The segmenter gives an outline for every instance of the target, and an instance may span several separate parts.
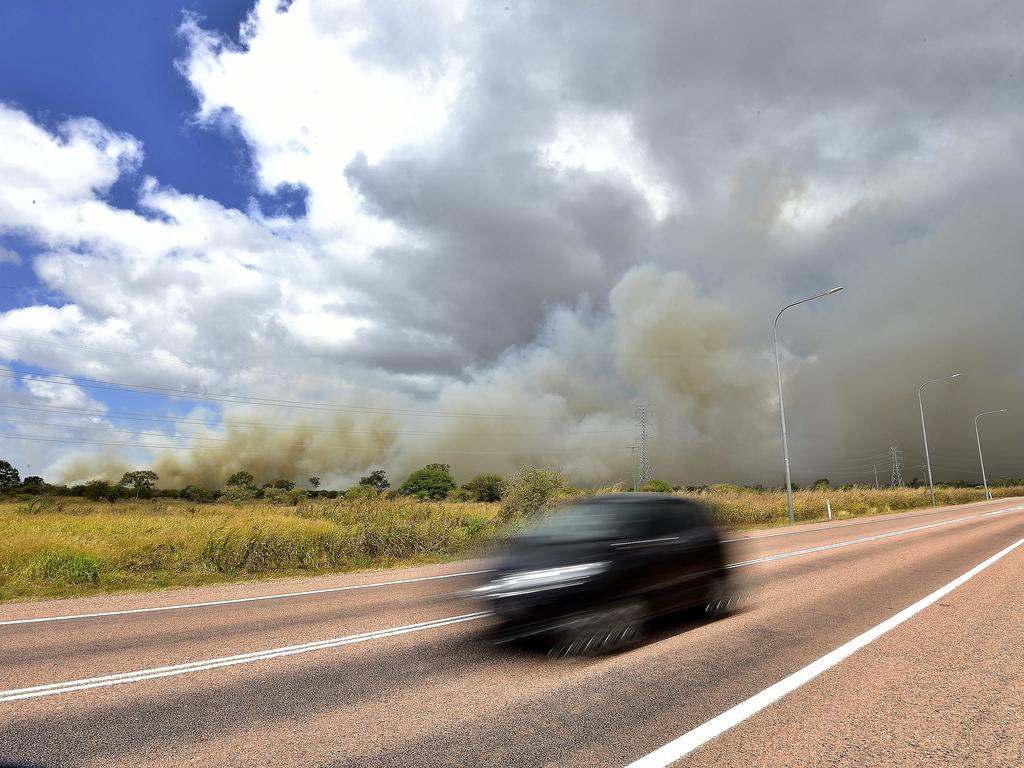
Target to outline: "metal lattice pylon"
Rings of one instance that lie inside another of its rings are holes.
[[[891,487],[902,487],[904,483],[901,470],[902,452],[895,447],[890,447],[891,477]]]
[[[648,412],[646,406],[638,406],[637,411],[637,427],[639,430],[639,443],[638,447],[639,455],[639,462],[638,481],[640,485],[650,481],[653,476],[648,450]]]

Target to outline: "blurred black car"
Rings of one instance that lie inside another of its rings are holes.
[[[669,495],[636,493],[609,495],[587,499],[563,508],[516,536],[498,557],[488,581],[470,593],[486,601],[497,619],[496,637],[500,641],[540,638],[548,642],[553,656],[602,653],[635,645],[642,638],[648,621],[656,615],[700,605],[712,616],[722,615],[734,605],[734,595],[725,565],[725,556],[718,529],[708,512],[697,502]]]

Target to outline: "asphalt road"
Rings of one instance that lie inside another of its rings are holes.
[[[736,535],[729,556],[752,596],[745,611],[715,622],[685,617],[658,627],[648,643],[627,653],[595,659],[549,660],[530,651],[491,646],[482,636],[489,620],[454,595],[480,563],[89,599],[0,606],[0,764],[33,765],[601,766],[666,765],[683,749],[680,766],[1024,765],[1024,546],[1006,551],[1024,538],[1024,499],[1014,499],[781,531]],[[954,580],[985,564],[963,584]],[[858,650],[834,656],[855,640]]]

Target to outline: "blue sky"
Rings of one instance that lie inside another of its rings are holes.
[[[239,25],[251,7],[251,0],[145,0],[113,0],[103,3],[101,14],[96,4],[49,2],[4,3],[0,12],[0,99],[28,113],[37,123],[52,129],[69,117],[89,116],[120,132],[131,134],[144,144],[144,159],[137,172],[119,178],[106,197],[114,207],[137,209],[137,187],[144,175],[155,176],[164,184],[243,210],[254,197],[264,210],[301,215],[304,196],[286,191],[279,195],[260,194],[253,183],[252,158],[238,132],[199,125],[192,119],[197,99],[174,64],[185,48],[178,30],[186,14],[197,14],[204,25],[236,41]],[[0,311],[36,303],[62,304],[63,298],[42,286],[31,269],[31,258],[42,249],[30,236],[0,233],[0,245],[22,256],[22,264],[0,263]],[[155,395],[85,388],[91,398],[124,412],[186,413],[194,403]],[[39,374],[62,373],[20,362],[17,368]],[[107,439],[124,440],[124,435],[112,435]]]
[[[239,25],[252,6],[252,0],[113,0],[102,4],[103,14],[92,3],[31,2],[3,4],[0,14],[0,99],[23,109],[40,124],[52,128],[68,117],[91,116],[114,130],[131,134],[144,144],[145,157],[137,173],[126,175],[111,188],[108,199],[116,206],[135,209],[140,176],[149,175],[181,191],[214,199],[227,206],[244,210],[252,198],[267,212],[300,216],[304,209],[303,192],[283,187],[277,194],[262,193],[254,186],[252,157],[244,140],[232,129],[199,125],[192,119],[197,99],[174,65],[185,50],[178,28],[186,14],[197,14],[203,26],[237,42]],[[22,268],[0,263],[0,283],[6,287],[0,310],[19,305],[37,295],[24,290],[39,287],[27,263],[36,249],[30,240],[16,235],[0,235],[0,244],[23,255]]]

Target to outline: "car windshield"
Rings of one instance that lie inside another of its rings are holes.
[[[577,541],[607,540],[641,535],[651,514],[650,510],[638,505],[584,503],[569,506],[547,517],[522,533],[520,537],[530,540]]]

